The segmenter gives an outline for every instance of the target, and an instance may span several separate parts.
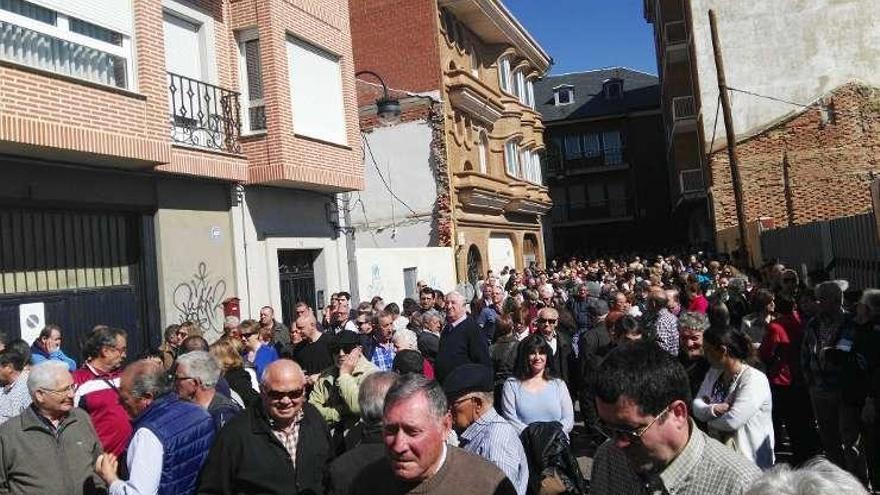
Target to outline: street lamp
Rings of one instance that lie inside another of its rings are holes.
[[[397,99],[389,97],[387,86],[382,78],[373,71],[363,70],[356,73],[355,77],[365,74],[372,75],[381,83],[383,91],[383,96],[376,100],[377,116],[380,122],[384,125],[390,125],[399,121],[401,111],[401,107],[400,103]]]

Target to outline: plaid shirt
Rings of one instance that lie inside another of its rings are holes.
[[[392,343],[384,344],[377,342],[374,351],[371,361],[380,371],[391,371],[395,354],[395,350]]]
[[[679,337],[678,320],[667,308],[661,308],[657,314],[654,323],[655,333],[658,345],[666,352],[674,356],[678,356],[679,346]]]
[[[24,370],[20,374],[16,381],[9,385],[0,389],[0,423],[5,422],[11,418],[20,414],[31,404],[32,400],[27,387],[28,371]]]
[[[274,425],[272,425],[272,432],[285,448],[289,455],[294,469],[296,466],[296,453],[300,429],[300,425],[304,415],[303,411],[301,409],[295,417],[292,423],[286,429],[276,429]]]
[[[684,449],[672,462],[658,473],[640,477],[631,469],[623,452],[607,441],[597,450],[593,465],[590,495],[739,495],[745,492],[751,484],[761,473],[760,469],[742,455],[710,438],[690,420],[691,435]]]

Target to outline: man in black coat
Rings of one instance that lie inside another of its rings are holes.
[[[439,349],[435,364],[435,374],[437,381],[441,383],[448,374],[459,365],[470,363],[477,363],[492,368],[487,342],[483,337],[478,326],[466,313],[464,297],[459,292],[450,292],[446,298],[446,304],[447,324],[441,333]]]
[[[571,338],[563,333],[557,332],[557,328],[559,321],[559,314],[556,309],[549,307],[544,307],[538,313],[536,322],[538,331],[545,337],[553,350],[553,356],[548,358],[553,361],[555,368],[559,373],[561,379],[571,388],[569,365],[572,359],[573,351]]]
[[[278,494],[294,493],[314,495],[326,493],[323,485],[327,464],[331,457],[331,442],[327,425],[316,409],[305,401],[305,375],[297,363],[286,359],[280,359],[270,364],[261,383],[261,401],[228,422],[218,434],[201,474],[197,493],[231,495],[243,493]]]

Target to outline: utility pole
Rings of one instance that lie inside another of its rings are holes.
[[[744,209],[741,179],[739,171],[739,164],[736,149],[736,137],[734,129],[723,61],[717,27],[716,13],[710,9],[708,13],[719,89],[719,93],[726,133],[727,147],[729,158],[731,177],[735,202],[742,261],[748,264],[749,260],[746,237],[746,219]]]

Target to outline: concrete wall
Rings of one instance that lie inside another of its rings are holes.
[[[202,183],[164,180],[157,183],[159,208],[155,216],[160,311],[162,326],[185,321],[195,321],[207,331],[207,337],[210,342],[222,333],[223,323],[222,300],[237,293],[229,203],[229,185],[217,183]]]
[[[706,141],[711,140],[718,90],[707,12],[711,7],[717,13],[728,86],[803,104],[811,103],[820,96],[853,79],[880,87],[880,72],[876,69],[880,56],[880,11],[875,0],[773,0],[761,2],[742,2],[726,0],[691,0],[693,31]],[[800,108],[795,106],[734,92],[731,99],[736,133],[740,137]],[[724,141],[724,122],[719,118],[716,143]]]
[[[377,127],[365,135],[382,176],[396,195],[417,213],[416,219],[404,205],[393,199],[381,179],[369,151],[365,152],[364,171],[366,190],[351,195],[350,207],[351,223],[356,229],[356,240],[358,247],[371,248],[432,247],[432,214],[437,196],[437,189],[431,161],[431,146],[432,132],[430,124],[423,119],[388,127]]]
[[[247,187],[244,192],[244,201],[231,209],[236,261],[236,279],[243,318],[257,316],[260,307],[266,305],[273,306],[279,319],[281,302],[278,257],[278,250],[311,250],[320,251],[313,264],[315,275],[315,290],[324,292],[326,300],[330,293],[349,289],[345,237],[337,236],[331,222],[335,196],[295,189],[259,187]]]
[[[403,269],[413,267],[417,268],[417,280],[424,280],[433,288],[440,289],[447,293],[455,287],[455,275],[451,248],[400,248],[398,249],[357,249],[356,254],[358,269],[358,278],[360,299],[367,300],[377,295],[382,296],[387,303],[394,302],[400,304],[405,297],[413,297],[413,294],[405,294]]]

